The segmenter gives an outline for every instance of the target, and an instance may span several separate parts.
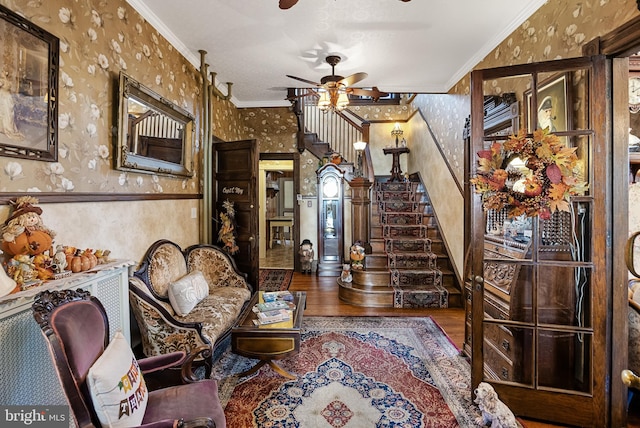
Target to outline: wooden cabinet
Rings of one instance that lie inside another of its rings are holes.
[[[503,237],[487,235],[484,242],[484,285],[485,289],[483,307],[485,315],[483,347],[484,351],[484,369],[486,379],[526,383],[531,383],[530,361],[523,350],[531,349],[531,335],[527,335],[526,330],[502,322],[527,317],[522,315],[522,302],[527,300],[526,285],[518,282],[526,281],[527,275],[520,276],[521,265],[509,262],[530,257],[530,239],[524,238],[518,241]]]
[[[74,274],[67,278],[48,282],[38,287],[18,293],[0,298],[0,360],[2,364],[2,376],[0,376],[0,402],[4,405],[59,405],[68,404],[52,365],[48,349],[40,328],[33,318],[31,307],[35,294],[45,290],[80,289],[87,290],[99,299],[107,311],[111,337],[119,329],[129,341],[130,335],[128,288],[128,268],[132,262],[117,261],[112,263],[101,265],[91,271]]]

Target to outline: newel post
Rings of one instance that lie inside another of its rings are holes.
[[[366,177],[354,177],[349,184],[351,189],[352,221],[352,242],[361,241],[365,249],[365,253],[369,255],[372,251],[370,243],[370,209],[371,205],[370,196],[370,190],[372,186],[372,182]]]

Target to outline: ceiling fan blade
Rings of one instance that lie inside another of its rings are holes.
[[[285,10],[290,8],[295,5],[298,1],[299,0],[279,0],[279,8]],[[402,0],[405,1],[407,0]]]
[[[346,77],[339,81],[338,84],[342,84],[348,87],[364,79],[368,76],[368,74],[363,72],[359,72]]]
[[[285,99],[290,100],[301,98],[303,98],[309,96],[314,96],[319,97],[319,96],[318,92],[312,89],[307,89],[306,92],[298,94],[293,96],[289,96]]]
[[[371,97],[375,101],[382,97],[388,96],[388,93],[379,91],[377,87],[373,87],[372,89],[354,88],[347,88],[347,92],[354,95],[359,96]]]
[[[318,83],[302,78],[290,75],[286,75],[287,77],[301,81],[315,86],[319,87],[322,86]]]

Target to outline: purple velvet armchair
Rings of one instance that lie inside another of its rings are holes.
[[[54,366],[68,401],[73,416],[78,427],[100,427],[101,423],[88,380],[92,367],[109,346],[109,326],[104,306],[85,290],[64,290],[60,291],[43,291],[37,295],[32,306],[34,318],[40,326],[49,348]],[[146,405],[140,426],[149,428],[178,427],[226,427],[225,416],[219,399],[217,381],[210,379],[197,381],[191,370],[192,356],[181,351],[136,361],[143,378],[154,376],[171,367],[182,366],[182,384],[152,390],[151,382],[142,387]]]

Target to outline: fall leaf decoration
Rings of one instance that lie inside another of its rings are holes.
[[[219,216],[220,218],[221,224],[218,235],[219,241],[224,244],[223,249],[232,255],[239,251],[239,247],[236,243],[235,216],[235,211],[233,202],[226,200],[223,204],[224,212],[220,212]]]
[[[469,181],[475,186],[475,192],[482,195],[483,206],[485,210],[500,210],[507,207],[507,217],[512,218],[525,214],[530,217],[538,216],[542,219],[549,219],[553,211],[570,211],[570,197],[574,195],[584,195],[588,188],[588,183],[579,180],[576,169],[577,163],[576,147],[567,147],[560,138],[544,129],[534,130],[533,137],[528,137],[525,130],[520,130],[517,136],[512,134],[503,144],[494,142],[489,149],[478,152],[478,160],[477,175]],[[515,168],[509,168],[505,163],[518,156],[525,164],[529,171],[526,176],[522,171]]]

